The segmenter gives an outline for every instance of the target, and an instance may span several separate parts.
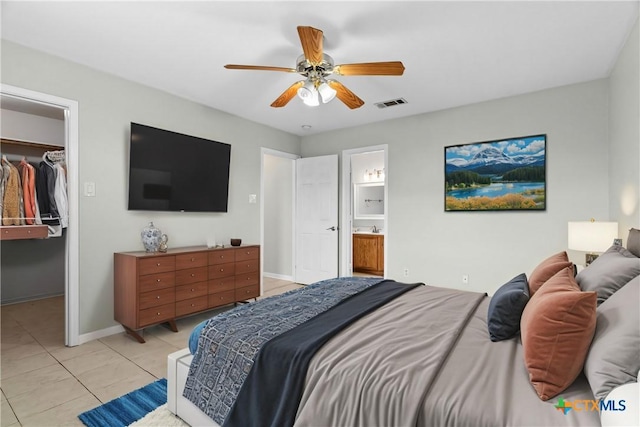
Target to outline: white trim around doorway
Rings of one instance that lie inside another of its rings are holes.
[[[341,215],[341,240],[340,276],[349,276],[353,275],[352,264],[352,231],[353,189],[351,171],[351,155],[360,154],[377,151],[384,151],[384,157],[385,182],[384,191],[384,224],[383,228],[385,236],[384,253],[384,274],[387,278],[388,264],[389,230],[388,227],[389,204],[388,191],[389,187],[388,182],[388,144],[372,146],[351,149],[342,151],[341,178],[342,186]]]
[[[264,220],[264,196],[265,190],[264,185],[265,181],[264,170],[264,157],[267,155],[289,159],[295,161],[302,156],[294,154],[267,148],[262,147],[260,162],[261,167],[260,172],[260,242],[261,248],[264,248],[264,231],[265,227]],[[295,225],[295,221],[292,221],[292,237],[291,246],[292,250],[291,281],[294,281],[295,273],[296,246],[295,241],[296,234]],[[267,273],[264,272],[264,250],[261,250],[260,258],[261,274],[261,296],[264,292],[262,278],[264,276],[275,278],[289,279],[289,276],[281,276],[269,272]],[[295,218],[296,194],[296,170],[295,165],[292,169],[292,186],[291,190],[292,194],[292,218]]]
[[[78,102],[76,101],[5,84],[1,84],[0,91],[3,95],[19,98],[27,102],[43,104],[64,110],[65,122],[65,143],[66,159],[68,167],[67,174],[67,190],[69,214],[69,223],[66,232],[67,236],[65,260],[66,261],[65,276],[65,345],[70,346],[80,345],[79,338],[79,207],[78,201],[79,195],[78,189],[79,185],[79,161]]]

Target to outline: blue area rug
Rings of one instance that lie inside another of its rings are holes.
[[[167,380],[163,378],[156,381],[150,384],[81,414],[78,417],[87,427],[125,427],[140,419],[161,405],[167,403]]]

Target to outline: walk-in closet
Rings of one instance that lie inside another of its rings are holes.
[[[1,113],[0,146],[2,169],[0,195],[1,210],[0,243],[1,279],[0,299],[3,311],[15,314],[15,320],[20,323],[20,314],[15,306],[27,307],[23,303],[47,300],[46,305],[52,309],[48,312],[40,313],[43,325],[61,346],[65,344],[65,325],[66,321],[65,296],[67,269],[66,255],[68,239],[69,206],[67,192],[67,179],[65,109],[2,93],[0,100]]]

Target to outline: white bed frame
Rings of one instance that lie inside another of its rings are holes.
[[[206,415],[191,402],[183,396],[183,392],[188,374],[191,361],[193,357],[188,348],[186,348],[170,354],[169,353],[167,368],[167,407],[171,412],[179,417],[191,426],[211,426],[220,427],[215,421]]]
[[[188,348],[173,353],[168,356],[167,389],[167,406],[170,411],[192,426],[220,426],[196,407],[192,402],[183,397],[183,392],[193,357]],[[624,399],[626,403],[626,410],[622,412],[614,412],[608,411],[601,413],[602,426],[640,426],[640,383],[636,382],[624,385],[612,390],[606,399],[617,400]],[[640,371],[637,376],[640,378]]]

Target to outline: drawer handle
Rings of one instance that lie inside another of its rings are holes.
[[[224,257],[224,255],[222,255],[221,254],[220,259],[223,259]]]
[[[224,272],[224,269],[220,269],[220,272]]]
[[[160,296],[155,297],[158,299],[160,299]]]
[[[157,262],[157,266],[160,266],[162,264],[158,263]]]
[[[30,234],[31,234],[31,230],[27,230],[27,233]]]
[[[157,312],[157,316],[160,316],[161,313],[159,312]]]
[[[161,283],[161,279],[157,279],[158,284],[160,281]]]
[[[247,295],[248,294],[252,292],[249,290],[246,291]]]
[[[193,273],[192,272],[191,277],[195,277],[195,274]]]
[[[195,307],[195,304],[191,304],[191,307]]]
[[[246,254],[249,255],[252,253],[249,251],[247,251]]]
[[[250,276],[249,278],[248,276],[246,280],[251,280]]]
[[[191,258],[192,263],[194,261],[196,260],[193,258]]]
[[[191,288],[191,292],[194,292],[194,290],[195,289]]]

